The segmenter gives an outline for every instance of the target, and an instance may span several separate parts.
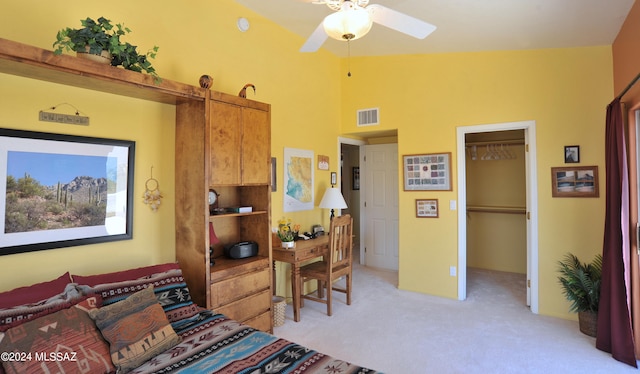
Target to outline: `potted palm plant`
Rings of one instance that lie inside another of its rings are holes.
[[[597,254],[591,263],[581,263],[579,259],[574,255],[568,252],[563,261],[558,261],[560,275],[558,279],[562,287],[564,295],[570,303],[570,311],[578,313],[580,331],[590,336],[596,337],[597,327],[597,316],[599,303],[602,267],[602,254]]]
[[[145,72],[153,76],[159,82],[159,78],[149,59],[155,58],[159,47],[155,46],[145,54],[138,53],[137,47],[127,42],[121,41],[121,37],[132,31],[121,24],[112,24],[110,20],[101,17],[96,20],[89,18],[81,20],[82,28],[74,29],[69,27],[59,30],[56,36],[56,40],[53,44],[55,54],[59,55],[64,51],[74,51],[80,56],[103,56],[97,59],[103,59],[105,63],[109,63],[113,66],[122,66],[126,69],[138,72]]]

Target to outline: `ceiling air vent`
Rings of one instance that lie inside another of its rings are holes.
[[[370,126],[379,124],[379,108],[371,108],[369,109],[363,109],[357,111],[357,126]]]

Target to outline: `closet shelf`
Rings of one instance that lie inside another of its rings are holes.
[[[489,206],[471,205],[467,205],[467,212],[476,212],[493,213],[516,214],[526,214],[526,207],[495,206]]]

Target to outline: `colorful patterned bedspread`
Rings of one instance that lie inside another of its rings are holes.
[[[153,359],[131,372],[136,374],[147,373],[226,373],[230,374],[243,373],[252,374],[281,373],[330,374],[375,373],[379,372],[348,363],[241,324],[222,315],[207,311],[203,311],[191,319],[182,321],[180,325],[173,327],[182,338],[181,343]]]

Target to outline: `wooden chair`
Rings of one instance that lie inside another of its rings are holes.
[[[353,218],[347,214],[346,215],[335,217],[331,220],[329,236],[329,254],[323,258],[323,260],[300,267],[301,289],[301,307],[304,306],[304,299],[307,299],[327,304],[327,315],[332,316],[332,290],[342,292],[346,294],[346,301],[347,305],[351,305],[352,273],[352,246]],[[305,294],[304,289],[305,282],[315,279],[317,282],[317,296],[310,294]],[[346,283],[346,288],[335,287],[334,282],[344,275]],[[326,297],[324,299],[324,289],[327,288]]]

